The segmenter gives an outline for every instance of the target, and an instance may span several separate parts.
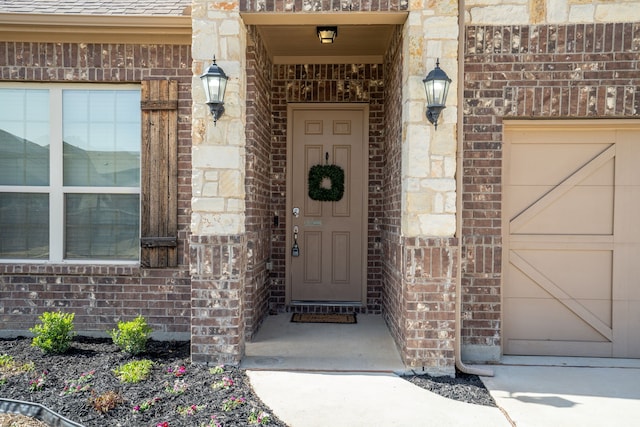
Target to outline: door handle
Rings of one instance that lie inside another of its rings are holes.
[[[294,238],[292,249],[291,251],[292,257],[298,257],[300,254],[300,250],[297,242],[298,234],[298,226],[294,226],[293,233],[293,240]]]

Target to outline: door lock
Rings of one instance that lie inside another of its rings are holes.
[[[300,254],[300,250],[297,242],[298,234],[298,226],[294,226],[293,233],[293,237],[294,241],[291,252],[293,258],[294,257],[298,257]]]
[[[300,214],[300,208],[296,207],[295,206],[292,210],[293,216],[296,218],[298,218]]]

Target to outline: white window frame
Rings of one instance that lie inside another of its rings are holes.
[[[77,83],[73,84],[63,83],[0,83],[0,89],[36,89],[49,91],[50,149],[49,157],[50,175],[50,181],[48,186],[10,186],[0,185],[0,192],[31,193],[47,193],[49,197],[49,259],[0,259],[1,264],[11,263],[50,264],[61,264],[138,265],[140,258],[140,248],[138,248],[138,256],[136,260],[105,260],[95,259],[69,260],[64,258],[65,235],[64,231],[65,223],[65,194],[137,194],[141,203],[141,186],[135,187],[107,187],[63,186],[63,134],[63,90],[107,91],[122,90],[141,90],[141,85],[137,84]],[[140,222],[137,236],[140,237]],[[139,214],[142,210],[139,205]]]

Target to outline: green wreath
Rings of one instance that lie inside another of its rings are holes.
[[[344,171],[339,165],[315,165],[310,168],[308,176],[308,194],[311,199],[319,201],[338,201],[342,199],[344,192],[344,182],[345,176]],[[331,188],[322,187],[322,182],[327,178],[331,183]]]

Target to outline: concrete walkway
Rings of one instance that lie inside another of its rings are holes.
[[[482,366],[494,370],[494,377],[481,378],[500,408],[485,407],[450,400],[416,386],[393,374],[406,371],[382,317],[373,315],[358,315],[358,323],[350,325],[314,324],[296,324],[290,322],[290,313],[268,317],[258,333],[246,348],[247,356],[240,365],[245,368],[256,393],[274,413],[291,427],[369,427],[386,426],[413,427],[451,427],[455,426],[492,427],[625,427],[640,426],[640,359],[612,359],[504,356],[500,365]]]
[[[277,416],[291,427],[375,427],[380,426],[423,427],[509,427],[510,425],[499,409],[464,403],[445,398],[418,387],[392,374],[332,373],[316,373],[273,371],[247,371],[248,375],[256,393]]]
[[[517,427],[587,427],[640,426],[640,359],[630,359],[561,358],[557,357],[514,357],[504,356],[501,365],[489,367],[494,370],[495,376],[481,378],[497,403],[505,412]]]

